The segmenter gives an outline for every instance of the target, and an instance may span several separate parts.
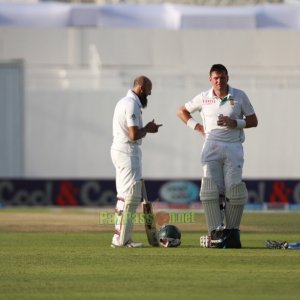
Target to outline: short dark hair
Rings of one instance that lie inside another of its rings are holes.
[[[216,64],[212,65],[212,66],[210,70],[210,74],[209,72],[210,76],[213,72],[225,72],[227,76],[228,74],[227,68],[224,65],[220,64]]]

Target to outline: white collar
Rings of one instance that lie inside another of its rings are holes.
[[[129,97],[136,101],[137,101],[138,104],[141,109],[142,107],[142,106],[141,102],[139,98],[132,90],[128,90],[127,95],[127,97]]]
[[[229,100],[230,96],[233,96],[233,89],[229,84],[228,87],[228,94],[226,96]],[[210,89],[208,94],[209,98],[219,98],[214,94],[213,89],[212,87],[211,89]]]

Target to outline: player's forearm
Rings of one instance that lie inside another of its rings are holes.
[[[254,113],[253,115],[247,116],[245,119],[246,123],[246,127],[244,128],[248,128],[257,127],[258,123],[258,120],[256,115]]]
[[[135,141],[141,139],[145,137],[147,133],[157,133],[160,126],[161,128],[162,124],[156,124],[153,119],[152,121],[147,123],[144,127],[140,128],[136,127],[138,126],[129,127],[128,132],[129,139],[132,141]]]
[[[140,128],[139,131],[139,135],[138,139],[140,139],[146,136],[147,132],[147,131],[146,127],[142,127],[144,128]]]
[[[256,116],[256,115],[247,116],[245,119],[232,119],[227,116],[220,115],[218,119],[217,123],[219,126],[223,126],[229,128],[237,128],[241,129],[246,128],[256,127],[258,123]]]
[[[141,128],[136,128],[132,130],[129,130],[128,135],[129,138],[132,142],[143,138],[147,133],[146,129],[145,128],[145,127]]]
[[[204,131],[203,125],[202,125],[194,119],[184,106],[181,106],[177,112],[177,115],[186,125],[192,129],[197,131],[203,135],[205,134]]]
[[[179,108],[177,112],[177,115],[186,125],[187,123],[191,117],[191,114],[188,112],[184,106],[183,106]]]

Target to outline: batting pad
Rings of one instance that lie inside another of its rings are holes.
[[[248,194],[246,186],[244,182],[240,182],[242,183],[232,185],[226,195],[225,218],[226,224],[226,228],[231,229],[236,228],[234,229],[239,229],[243,213],[245,203],[246,203],[248,198]]]
[[[142,181],[136,181],[132,186],[125,200],[124,210],[123,211],[120,222],[121,222],[120,227],[120,236],[119,241],[120,245],[125,245],[131,238],[133,227],[133,219],[136,212],[136,210],[141,201],[142,189]]]
[[[230,188],[228,192],[227,194],[226,192],[226,198],[229,199],[230,203],[233,205],[243,205],[247,202],[248,196],[248,192],[246,186],[244,182],[240,182],[242,183],[230,185],[232,186]]]
[[[223,221],[222,213],[220,209],[219,195],[219,191],[217,186],[213,180],[212,178],[204,177],[202,179],[200,194],[200,198],[205,214],[207,224],[208,228],[208,234],[210,235],[211,231],[215,230],[217,228],[222,225]]]

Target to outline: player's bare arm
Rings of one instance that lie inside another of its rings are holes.
[[[205,134],[204,131],[204,129],[202,125],[194,120],[191,115],[189,111],[184,107],[186,106],[182,106],[178,109],[177,114],[177,116],[188,126],[197,131],[203,135]],[[191,126],[189,124],[190,122]]]
[[[219,126],[222,126],[230,128],[235,128],[238,126],[237,121],[236,119],[232,119],[227,116],[222,116],[224,115],[220,116],[219,117],[217,122]],[[253,115],[246,116],[244,120],[245,120],[245,127],[243,128],[247,128],[256,127],[258,124],[258,122],[256,114],[251,114]]]
[[[256,114],[252,114],[254,115],[246,116],[245,120],[246,122],[246,128],[257,127],[258,123],[258,120]]]
[[[157,133],[162,124],[156,124],[154,120],[154,118],[152,121],[147,123],[144,127],[140,128],[139,128],[136,126],[132,126],[128,128],[128,135],[130,140],[133,141],[143,138],[148,133]]]

